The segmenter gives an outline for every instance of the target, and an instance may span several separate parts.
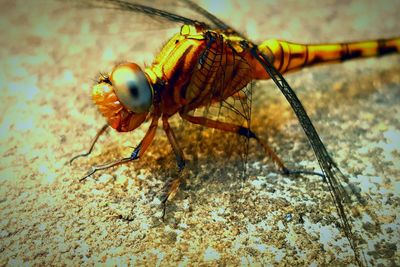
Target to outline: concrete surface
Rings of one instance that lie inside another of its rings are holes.
[[[148,123],[133,133],[119,134],[112,131],[101,139],[93,154],[88,158],[77,160],[71,167],[66,163],[74,155],[86,150],[91,139],[104,122],[90,98],[90,87],[100,71],[108,71],[117,62],[126,60],[149,64],[164,42],[179,28],[125,13],[108,13],[103,10],[79,10],[66,2],[44,1],[1,1],[0,18],[0,92],[2,102],[0,106],[0,265],[16,266],[45,265],[141,265],[154,266],[285,265],[289,266],[346,265],[353,261],[352,253],[346,240],[336,225],[337,216],[329,194],[318,177],[283,177],[275,172],[273,167],[254,143],[250,148],[248,176],[243,180],[238,175],[239,158],[225,158],[223,151],[236,140],[217,134],[204,133],[203,148],[197,157],[193,138],[189,131],[180,134],[188,158],[198,160],[188,164],[188,183],[168,206],[165,222],[159,219],[161,213],[159,193],[166,179],[174,174],[173,158],[163,132],[159,131],[155,143],[140,161],[96,174],[83,183],[76,181],[93,165],[127,155],[144,134]],[[287,76],[288,81],[296,89],[328,148],[341,168],[362,191],[368,202],[359,215],[353,214],[356,232],[363,241],[362,249],[369,264],[376,266],[394,266],[400,263],[399,243],[400,137],[400,55],[381,57],[304,70]],[[257,42],[270,37],[308,43],[333,42],[400,36],[399,1],[300,1],[281,0],[277,1],[225,1],[211,5],[210,1],[200,3]],[[317,164],[302,132],[282,96],[270,81],[259,82],[255,90],[253,112],[253,129],[275,148],[289,166],[317,169]],[[182,8],[169,6],[178,11]]]

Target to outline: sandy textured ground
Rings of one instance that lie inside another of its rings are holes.
[[[213,141],[204,134],[205,149],[200,153],[196,164],[188,164],[189,181],[168,207],[165,223],[160,220],[159,192],[171,172],[167,170],[172,158],[166,139],[160,130],[155,142],[144,158],[128,166],[123,166],[97,174],[82,184],[77,181],[92,165],[127,155],[144,134],[148,123],[133,133],[119,134],[112,132],[102,139],[90,158],[79,160],[70,167],[67,163],[72,156],[85,150],[103,120],[91,102],[90,87],[98,72],[109,70],[115,62],[127,60],[149,64],[160,47],[178,27],[169,28],[164,24],[152,25],[151,20],[138,20],[133,15],[69,8],[60,2],[40,1],[1,1],[0,18],[0,157],[0,265],[19,266],[25,263],[29,265],[122,265],[130,264],[195,266],[200,265],[343,265],[352,261],[352,254],[345,239],[335,224],[337,217],[330,198],[320,179],[313,177],[283,177],[275,173],[273,167],[254,144],[250,150],[248,178],[241,181],[237,176],[237,159],[227,159],[213,146],[228,147],[231,140],[215,133]],[[288,80],[297,91],[330,151],[343,170],[368,198],[368,205],[355,223],[356,232],[365,241],[362,247],[369,264],[393,266],[400,263],[399,242],[400,231],[399,204],[400,178],[400,56],[394,55],[311,69],[288,75]],[[400,35],[399,1],[329,1],[323,4],[318,1],[280,1],[242,3],[226,1],[208,8],[256,41],[273,37],[302,42],[322,42],[368,39]],[[260,82],[256,88],[253,115],[253,127],[263,138],[271,143],[289,166],[313,168],[318,166],[296,121],[279,92],[271,82]],[[181,139],[189,159],[193,159],[192,136],[183,132]],[[160,26],[168,30],[157,31]]]

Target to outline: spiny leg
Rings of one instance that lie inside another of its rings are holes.
[[[101,135],[105,132],[109,125],[107,124],[106,124],[102,126],[102,127],[97,133],[91,144],[89,149],[88,152],[77,155],[72,158],[69,162],[71,164],[76,159],[80,157],[85,157],[91,154],[91,153],[93,149],[95,144]]]
[[[164,219],[166,208],[166,202],[174,197],[178,190],[181,183],[184,182],[184,178],[182,174],[185,166],[185,161],[183,153],[177,142],[176,137],[170,126],[168,122],[168,118],[163,116],[163,128],[171,145],[174,152],[177,163],[179,173],[177,177],[168,182],[165,187],[166,192],[164,197],[162,201],[163,207],[162,219]]]
[[[192,123],[202,125],[207,127],[216,129],[228,132],[236,133],[243,136],[254,139],[263,147],[265,152],[271,159],[278,169],[280,171],[284,174],[291,175],[298,174],[315,175],[320,176],[324,178],[325,176],[323,174],[311,171],[301,170],[291,170],[285,167],[284,163],[280,158],[274,151],[274,150],[265,143],[253,132],[248,128],[229,123],[219,121],[210,119],[204,117],[200,117],[192,116],[187,114],[181,113],[181,117],[186,120]]]
[[[129,162],[138,158],[138,157],[135,158],[131,156],[132,157],[127,157],[101,165],[97,166],[93,166],[91,171],[90,171],[83,177],[79,179],[80,182],[84,180],[93,174],[100,170],[104,170],[115,166],[123,164]],[[139,144],[138,148],[140,146]],[[134,154],[133,152],[132,155]]]
[[[158,116],[153,117],[153,118],[150,126],[144,137],[137,147],[134,149],[130,157],[127,157],[98,166],[93,166],[91,171],[86,175],[80,179],[81,182],[93,174],[100,170],[103,170],[135,160],[142,156],[151,143],[154,138],[156,132],[157,126],[157,124],[159,116]]]

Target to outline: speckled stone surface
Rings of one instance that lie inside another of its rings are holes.
[[[353,262],[353,255],[343,234],[336,226],[336,212],[328,192],[320,179],[315,177],[284,177],[278,174],[256,145],[252,143],[249,156],[249,168],[245,180],[237,176],[239,159],[224,157],[224,149],[232,145],[231,139],[219,134],[203,134],[204,147],[196,158],[191,131],[180,133],[188,159],[197,159],[188,164],[187,183],[168,206],[165,221],[161,221],[160,192],[167,178],[174,174],[173,156],[162,130],[158,131],[156,141],[140,161],[99,173],[79,184],[78,179],[93,165],[129,155],[148,127],[148,122],[132,133],[119,134],[112,131],[100,140],[93,154],[88,158],[77,160],[71,167],[67,161],[76,154],[86,150],[90,141],[104,122],[90,98],[90,87],[100,71],[109,71],[116,62],[127,60],[149,65],[164,42],[180,28],[129,14],[74,8],[72,3],[44,1],[0,1],[0,95],[0,265],[96,265],[201,266],[240,265],[246,266],[279,265],[293,266],[346,265]],[[360,187],[368,203],[354,219],[355,231],[363,241],[362,248],[369,265],[394,266],[400,262],[399,243],[400,230],[399,205],[400,177],[400,55],[386,56],[303,70],[286,76],[307,109],[328,149],[351,182]],[[257,42],[271,37],[307,43],[336,42],[400,36],[399,1],[279,1],[225,1],[211,5],[210,1],[200,3]],[[318,170],[317,163],[295,118],[279,92],[270,81],[259,82],[255,89],[253,111],[253,129],[273,146],[289,166]],[[176,11],[184,10],[170,5]]]

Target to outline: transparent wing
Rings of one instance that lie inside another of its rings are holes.
[[[251,110],[253,83],[251,82],[231,97],[219,102],[215,102],[211,100],[204,101],[204,106],[196,109],[189,112],[192,116],[206,118],[218,122],[249,128],[251,123]],[[197,134],[197,143],[199,144],[203,143],[204,135],[214,143],[210,147],[221,153],[225,160],[229,160],[231,164],[235,165],[242,176],[246,173],[246,166],[248,161],[249,147],[249,138],[245,136],[229,132],[219,129],[205,129],[204,131],[209,133],[199,132]],[[221,142],[217,140],[229,139],[229,142]],[[204,152],[205,148],[200,147],[199,150]],[[215,88],[219,88],[220,84],[215,84]],[[210,152],[215,154],[215,151]]]
[[[250,82],[242,89],[236,93],[232,96],[221,102],[219,106],[219,111],[220,117],[224,117],[224,120],[237,125],[250,129],[251,127],[251,116],[252,98],[254,83]],[[249,149],[249,137],[240,135],[236,135],[235,138],[237,141],[238,147],[237,147],[240,158],[241,156],[242,168],[243,175],[246,171],[248,161]]]
[[[198,6],[189,1],[179,0],[150,1],[132,0],[133,1],[125,0],[84,0],[82,1],[75,1],[78,8],[95,8],[104,9],[108,11],[112,11],[115,16],[116,11],[135,13],[138,15],[143,14],[153,19],[153,21],[162,21],[164,24],[168,21],[174,23],[195,25],[200,23],[204,28],[213,29],[218,29],[219,25],[212,21],[193,7]],[[179,13],[185,14],[180,16]]]

